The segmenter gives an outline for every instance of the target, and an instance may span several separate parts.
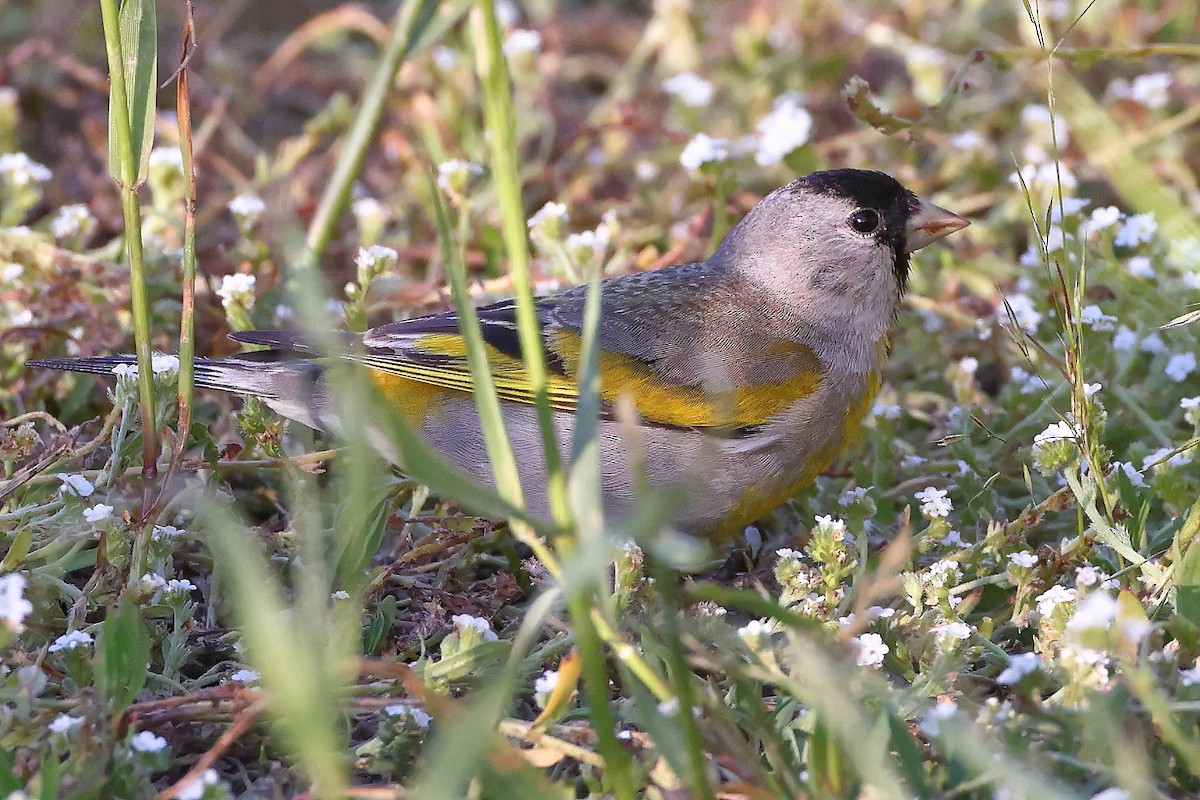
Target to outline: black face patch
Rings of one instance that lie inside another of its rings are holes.
[[[894,254],[894,270],[902,292],[906,284],[909,270],[909,255],[907,251],[906,234],[909,217],[917,211],[919,202],[917,197],[892,177],[882,172],[852,169],[838,169],[813,173],[798,181],[796,185],[797,190],[820,195],[831,195],[845,199],[857,209],[872,209],[880,213],[883,223],[872,236],[891,248]]]

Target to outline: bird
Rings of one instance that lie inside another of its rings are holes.
[[[885,172],[844,168],[810,173],[768,194],[733,227],[712,254],[702,261],[608,278],[600,282],[599,363],[601,413],[598,434],[602,509],[607,520],[629,519],[641,491],[675,492],[670,522],[677,530],[714,540],[734,535],[805,488],[860,436],[864,417],[874,402],[909,276],[911,253],[969,225],[966,219],[919,197]],[[335,434],[342,428],[331,365],[347,361],[445,458],[481,482],[494,485],[457,314],[449,311],[385,324],[358,334],[338,333],[336,354],[318,350],[310,336],[292,331],[250,330],[230,334],[233,339],[263,349],[225,358],[196,358],[196,385],[257,398],[286,418]],[[546,464],[534,396],[521,353],[515,300],[503,300],[476,310],[529,513],[550,520]],[[579,286],[535,299],[548,375],[548,390],[557,442],[565,449],[574,431],[587,286]],[[32,366],[97,374],[134,362],[132,355],[32,360]],[[618,419],[617,404],[625,396],[636,411],[637,450],[630,444],[626,415]],[[378,449],[393,461],[401,461],[385,436],[379,436]]]

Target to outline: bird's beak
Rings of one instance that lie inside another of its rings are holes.
[[[929,244],[966,227],[970,224],[968,220],[923,199],[919,199],[917,211],[909,217],[906,233],[907,251],[912,252],[922,248]]]

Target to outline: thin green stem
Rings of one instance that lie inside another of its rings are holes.
[[[125,233],[125,246],[130,268],[131,302],[138,373],[140,416],[143,439],[143,505],[150,502],[149,486],[157,471],[157,434],[155,423],[149,309],[142,247],[140,202],[137,194],[138,182],[138,156],[135,151],[126,86],[125,61],[119,29],[117,0],[101,0],[100,4],[110,73],[111,112],[114,120],[121,175],[114,175],[121,196]]]

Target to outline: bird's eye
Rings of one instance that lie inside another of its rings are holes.
[[[857,232],[863,234],[869,234],[874,232],[879,227],[880,221],[880,216],[876,211],[869,209],[859,209],[850,216],[848,221],[851,227]]]

